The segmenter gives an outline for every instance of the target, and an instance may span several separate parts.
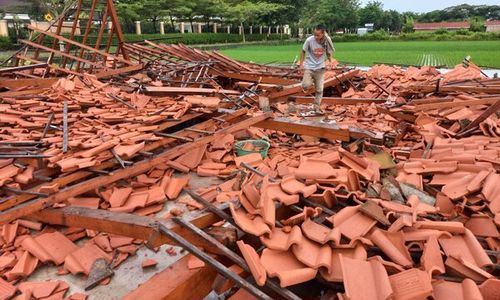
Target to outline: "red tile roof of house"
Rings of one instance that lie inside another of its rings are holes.
[[[486,26],[500,25],[500,20],[489,20],[491,21],[486,21]]]
[[[467,21],[463,21],[461,22],[445,22],[425,23],[415,23],[414,28],[416,30],[434,30],[443,28],[450,29],[467,29],[470,27],[470,23]]]

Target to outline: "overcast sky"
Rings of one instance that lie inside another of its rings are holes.
[[[459,1],[451,0],[420,0],[416,1],[398,0],[378,0],[384,3],[384,9],[393,9],[402,12],[410,11],[417,12],[426,12],[434,10],[441,9],[451,6],[458,5],[465,3],[473,5],[499,5],[500,1],[498,0],[457,0]],[[361,0],[363,5],[369,2],[371,0]]]

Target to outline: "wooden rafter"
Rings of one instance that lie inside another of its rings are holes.
[[[55,74],[70,74],[79,76],[85,73],[100,73],[119,74],[131,69],[126,67],[134,66],[138,64],[130,61],[125,45],[124,39],[114,5],[112,0],[93,0],[89,2],[78,0],[70,4],[66,10],[53,22],[53,26],[46,30],[42,30],[29,24],[27,28],[33,32],[34,39],[19,41],[25,46],[22,50],[16,53],[14,65],[21,66],[34,63],[38,64],[46,63],[42,72],[34,68],[18,74],[28,74],[32,77],[37,76],[46,77]],[[114,38],[118,43],[117,55],[113,55],[109,53]],[[82,35],[78,35],[78,30],[83,20],[81,15],[84,11],[88,18],[82,28]],[[71,28],[68,36],[63,36],[63,28]],[[107,22],[111,22],[111,28],[106,35]],[[107,64],[112,60],[112,65]],[[65,21],[70,20],[71,24]]]

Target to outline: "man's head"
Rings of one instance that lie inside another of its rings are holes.
[[[314,36],[317,41],[321,41],[324,38],[325,34],[325,27],[322,25],[317,25],[315,28],[314,32]]]

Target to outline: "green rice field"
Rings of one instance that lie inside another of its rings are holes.
[[[463,58],[470,55],[474,63],[481,66],[495,68],[500,68],[500,40],[498,41],[391,41],[369,42],[348,42],[336,43],[336,49],[335,58],[341,62],[356,65],[369,66],[379,63],[409,65],[427,65],[451,67],[462,62]],[[294,43],[282,45],[258,45],[244,46],[222,50],[224,54],[242,61],[250,61],[258,63],[292,63],[300,53],[301,44]]]

